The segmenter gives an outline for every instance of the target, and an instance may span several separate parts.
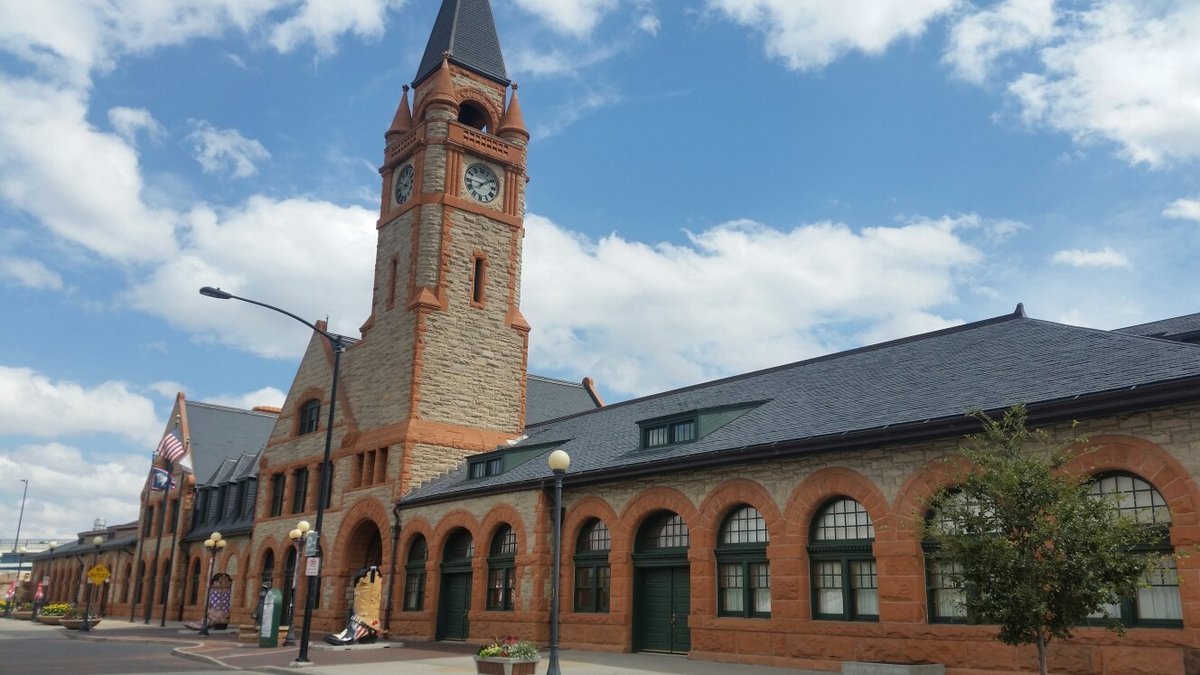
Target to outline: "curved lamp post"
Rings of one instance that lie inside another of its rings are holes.
[[[295,646],[293,635],[294,613],[294,604],[300,565],[300,556],[305,536],[310,530],[310,525],[307,520],[302,520],[297,525],[288,535],[295,548],[295,560],[287,610],[288,631],[283,646]]]
[[[91,631],[91,621],[90,610],[93,592],[92,586],[95,585],[89,576],[88,581],[88,588],[83,622],[79,629],[82,633]],[[92,543],[94,547],[93,558],[91,567],[93,568],[97,565],[100,546],[104,543],[105,539],[102,535],[98,535],[92,538]]]
[[[326,496],[329,492],[332,434],[335,417],[336,397],[341,355],[345,350],[346,342],[343,336],[329,333],[293,313],[265,303],[234,295],[217,288],[205,286],[199,290],[201,295],[222,300],[233,299],[260,306],[287,316],[303,324],[326,339],[329,343],[334,355],[334,361],[323,458],[320,475],[320,489],[318,494],[314,530],[316,534],[316,556],[319,560],[323,554],[320,542],[320,536],[322,530]],[[316,592],[318,585],[310,582],[306,586],[305,610],[298,656],[294,663],[301,665],[309,664],[308,651],[312,620],[312,615],[316,602]]]
[[[563,477],[570,463],[570,456],[564,451],[560,449],[552,452],[548,458],[548,464],[555,476],[554,521],[552,563],[552,606],[550,655],[547,675],[561,675],[559,664],[559,621],[561,578],[560,564],[562,531],[562,487]]]
[[[211,598],[211,589],[216,555],[226,547],[227,543],[219,532],[215,531],[204,541],[204,546],[210,553],[210,561],[208,579],[206,586],[204,616],[203,615],[202,626],[199,635],[209,635],[209,613]]]

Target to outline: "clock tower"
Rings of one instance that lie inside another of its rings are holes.
[[[528,326],[519,309],[519,300],[528,135],[517,99],[517,85],[508,80],[488,0],[444,0],[411,88],[405,85],[395,117],[386,134],[372,312],[363,329],[363,346],[374,352],[370,372],[355,373],[378,404],[374,413],[358,409],[360,428],[393,428],[402,419],[406,449],[425,447],[479,451],[520,434],[524,428]]]

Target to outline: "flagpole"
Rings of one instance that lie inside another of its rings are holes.
[[[167,500],[167,491],[163,491],[163,495],[162,504],[159,508],[158,531],[156,537],[153,570],[153,574],[150,578],[154,580],[149,587],[151,591],[145,601],[144,625],[149,625],[153,609],[153,593],[156,588],[160,558],[159,560],[163,531],[165,524],[165,508]],[[168,460],[168,477],[170,476],[171,464]]]

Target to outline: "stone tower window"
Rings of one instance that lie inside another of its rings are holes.
[[[459,109],[458,122],[474,128],[484,132],[488,131],[488,119],[487,115],[479,105],[469,101],[461,104]]]

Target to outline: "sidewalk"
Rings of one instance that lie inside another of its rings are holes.
[[[262,648],[237,642],[236,631],[213,631],[210,636],[201,636],[177,622],[167,622],[166,626],[106,618],[89,633],[66,632],[73,639],[137,641],[141,643],[160,642],[179,656],[235,669],[295,675],[376,675],[380,673],[425,673],[441,675],[473,675],[475,671],[472,655],[476,646],[470,643],[443,642],[433,643],[391,643],[383,641],[370,645],[335,647],[317,640],[311,642],[308,656],[313,665],[300,668],[293,665],[299,647]],[[560,666],[565,675],[644,675],[653,674],[688,675],[827,675],[818,672],[691,660],[677,655],[610,653],[560,650]],[[543,658],[538,674],[546,673],[548,653],[543,649]]]

